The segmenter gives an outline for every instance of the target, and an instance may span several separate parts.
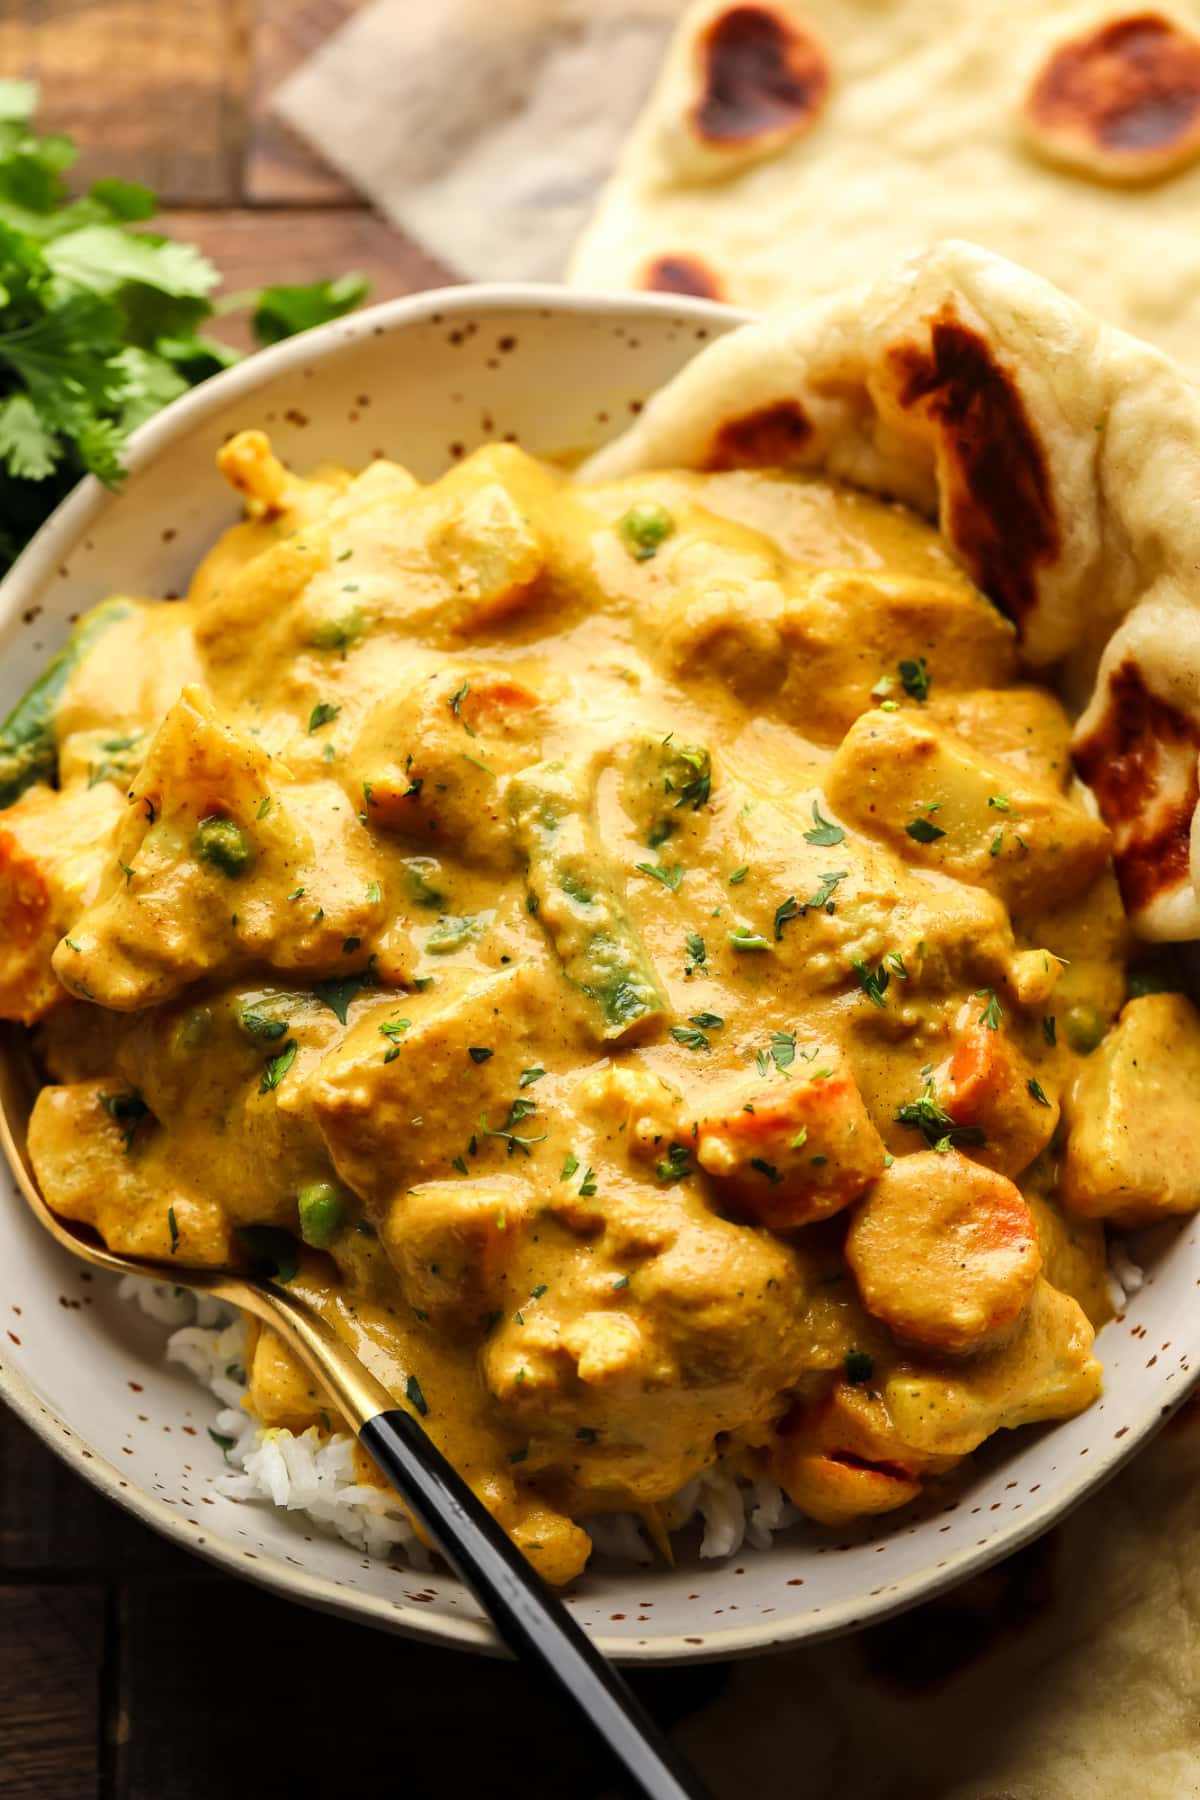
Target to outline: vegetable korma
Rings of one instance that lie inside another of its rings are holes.
[[[1200,1069],[1198,1016],[1178,994],[1127,995],[1127,927],[1109,862],[1109,836],[1071,778],[1068,717],[1052,692],[1022,681],[1013,631],[916,515],[821,480],[757,471],[652,474],[590,487],[506,444],[480,450],[428,487],[387,461],[298,480],[248,431],[219,458],[248,513],[205,558],[183,603],[118,598],[93,611],[0,735],[0,1014],[33,1025],[47,1078],[31,1120],[30,1151],[48,1201],[123,1252],[187,1264],[251,1263],[302,1289],[426,1427],[546,1576],[566,1582],[587,1562],[589,1515],[635,1510],[662,1542],[679,1489],[708,1465],[780,1482],[802,1511],[826,1525],[902,1506],[998,1429],[1076,1414],[1100,1391],[1093,1333],[1107,1318],[1105,1220],[1141,1223],[1200,1205],[1200,1157],[1166,1065]],[[265,1426],[336,1431],[337,1413],[270,1331],[251,1328],[250,1400]]]

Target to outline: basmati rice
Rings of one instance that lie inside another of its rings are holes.
[[[284,1428],[264,1426],[247,1405],[244,1320],[225,1304],[180,1288],[125,1276],[118,1291],[158,1322],[174,1328],[165,1348],[168,1361],[180,1364],[221,1403],[211,1429],[222,1445],[228,1470],[214,1479],[215,1490],[237,1502],[264,1503],[304,1515],[325,1532],[335,1534],[369,1556],[388,1557],[400,1552],[411,1567],[430,1568],[430,1559],[397,1498],[389,1490],[356,1481],[352,1439],[347,1433],[321,1434],[312,1426],[300,1435]],[[701,1558],[724,1558],[745,1547],[767,1550],[775,1532],[798,1522],[801,1516],[775,1482],[744,1482],[717,1468],[704,1471],[679,1491],[666,1509],[676,1530],[697,1517],[702,1523]],[[649,1565],[656,1558],[639,1519],[631,1514],[604,1514],[583,1520],[601,1561],[622,1565]]]

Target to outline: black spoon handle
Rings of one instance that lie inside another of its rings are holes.
[[[362,1427],[359,1438],[452,1567],[484,1607],[504,1642],[521,1660],[539,1666],[553,1688],[569,1702],[597,1734],[625,1774],[628,1791],[649,1800],[708,1800],[707,1791],[674,1751],[613,1666],[609,1664],[411,1415],[398,1409],[377,1414]]]

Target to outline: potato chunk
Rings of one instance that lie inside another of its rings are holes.
[[[406,1298],[417,1314],[455,1335],[483,1329],[488,1313],[501,1302],[506,1275],[519,1242],[530,1205],[529,1196],[512,1182],[494,1178],[491,1182],[434,1181],[412,1189],[389,1206],[382,1234],[385,1250],[402,1278]]]
[[[990,890],[1017,915],[1045,910],[1085,891],[1103,870],[1111,848],[1107,827],[1052,787],[1025,775],[1012,764],[986,759],[965,742],[911,712],[863,716],[849,731],[834,757],[825,783],[829,800],[847,822],[887,843],[909,861]]]
[[[40,1090],[31,1118],[28,1138],[31,1161],[48,1205],[63,1216],[92,1225],[115,1252],[169,1262],[175,1256],[181,1266],[222,1265],[235,1261],[231,1228],[221,1203],[178,1181],[155,1141],[153,1121],[141,1122],[146,1109],[124,1083],[114,1078]]]
[[[1160,993],[1129,1000],[1116,1024],[1082,1068],[1069,1104],[1070,1131],[1063,1173],[1062,1198],[1069,1209],[1084,1216],[1109,1218],[1122,1225],[1139,1225],[1200,1208],[1200,1139],[1196,1130],[1195,1097],[1200,1091],[1200,1017],[1192,1003],[1179,994]]]
[[[878,1179],[854,1215],[844,1249],[866,1308],[903,1340],[951,1355],[975,1351],[1009,1333],[1030,1299],[1042,1263],[1034,1221],[1020,1192],[1005,1178],[952,1151],[930,1151],[897,1159]]]
[[[519,1072],[534,1061],[528,1036],[545,1000],[538,969],[513,967],[496,975],[453,981],[448,973],[429,994],[407,995],[361,1010],[341,1044],[305,1079],[280,1090],[280,1106],[303,1117],[315,1116],[340,1178],[381,1212],[400,1192],[425,1180],[449,1177],[475,1146],[469,1172],[483,1176],[507,1155],[508,1143],[500,1136],[515,1096],[520,1101]],[[531,1099],[528,1118],[518,1117],[512,1129],[524,1139],[538,1138],[542,1131]],[[494,1052],[480,1062],[468,1054],[471,1047]]]
[[[1013,764],[1025,774],[1063,791],[1073,774],[1070,746],[1072,727],[1070,718],[1058,697],[1042,687],[1023,686],[982,688],[961,693],[946,692],[939,681],[927,702],[927,716],[933,723],[967,741],[990,760],[994,758]]]
[[[50,961],[56,944],[95,897],[110,861],[114,831],[124,809],[121,798],[109,783],[61,794],[40,784],[28,790],[17,803],[0,813],[0,1016],[32,1025],[67,997]]]
[[[977,1160],[1012,1177],[1028,1167],[1053,1136],[1059,1117],[1059,1104],[1035,1077],[1032,1067],[1005,1032],[977,1022],[963,1031],[950,1060],[943,1096],[944,1109],[956,1124],[976,1128],[983,1133],[983,1143],[971,1153]]]
[[[1072,1416],[1083,1411],[1100,1395],[1102,1368],[1092,1353],[1094,1332],[1078,1303],[1039,1277],[1018,1330],[997,1348],[965,1360],[953,1370],[923,1367],[915,1360],[888,1378],[883,1391],[888,1410],[902,1439],[919,1452],[953,1457],[968,1454],[997,1430]]]
[[[814,1061],[793,1065],[803,1072],[765,1087],[759,1082],[741,1083],[714,1101],[697,1119],[695,1136],[697,1161],[743,1211],[778,1230],[799,1226],[830,1215],[850,1203],[884,1167],[885,1146],[870,1118],[851,1070],[836,1055],[819,1049]]]
[[[294,784],[286,767],[268,756],[251,736],[219,720],[203,690],[188,687],[162,723],[140,771],[116,837],[116,855],[103,888],[55,952],[54,968],[70,991],[119,1012],[133,1011],[166,1001],[198,977],[257,963],[347,976],[366,965],[373,928],[383,920],[382,896],[373,884],[369,840],[334,783]]]
[[[1015,639],[1010,623],[966,580],[946,581],[881,572],[837,569],[816,574],[800,599],[789,601],[778,628],[787,669],[779,707],[784,715],[817,737],[839,738],[859,715],[873,708],[873,692],[882,678],[894,682],[894,696],[903,703],[905,695],[897,654],[908,669],[923,670],[939,689],[999,685],[1011,678],[1015,665]]]
[[[534,760],[546,720],[538,693],[515,677],[466,665],[440,672],[380,701],[368,715],[350,761],[351,791],[362,793],[368,818],[375,827],[413,841],[432,853],[449,847],[470,863],[500,870],[512,866],[516,854],[503,793],[502,778]]]

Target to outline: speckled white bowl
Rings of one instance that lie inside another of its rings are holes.
[[[301,467],[327,457],[355,465],[386,452],[428,480],[480,441],[511,436],[536,452],[591,448],[620,429],[650,393],[739,315],[709,304],[664,297],[593,298],[555,289],[463,288],[424,295],[370,310],[264,353],[179,401],[137,434],[130,478],[117,496],[88,481],[66,501],[0,587],[0,717],[64,637],[70,618],[114,590],[172,596],[185,589],[190,569],[237,507],[214,473],[215,450],[233,429],[265,425],[284,457]],[[1082,1418],[990,1445],[950,1502],[943,1498],[842,1537],[803,1528],[783,1535],[767,1554],[745,1550],[722,1564],[683,1555],[677,1568],[588,1574],[569,1598],[577,1616],[609,1653],[629,1661],[728,1656],[834,1633],[927,1597],[1028,1541],[1108,1476],[1185,1396],[1192,1362],[1200,1366],[1200,1235],[1192,1220],[1149,1266],[1147,1284],[1099,1341],[1108,1376],[1104,1398]],[[205,1429],[214,1410],[204,1393],[161,1360],[165,1332],[54,1248],[3,1182],[4,1252],[0,1259],[0,1393],[60,1455],[104,1492],[175,1541],[292,1597],[382,1626],[463,1646],[495,1647],[475,1604],[454,1579],[373,1563],[284,1513],[227,1500],[211,1491],[222,1462]]]

